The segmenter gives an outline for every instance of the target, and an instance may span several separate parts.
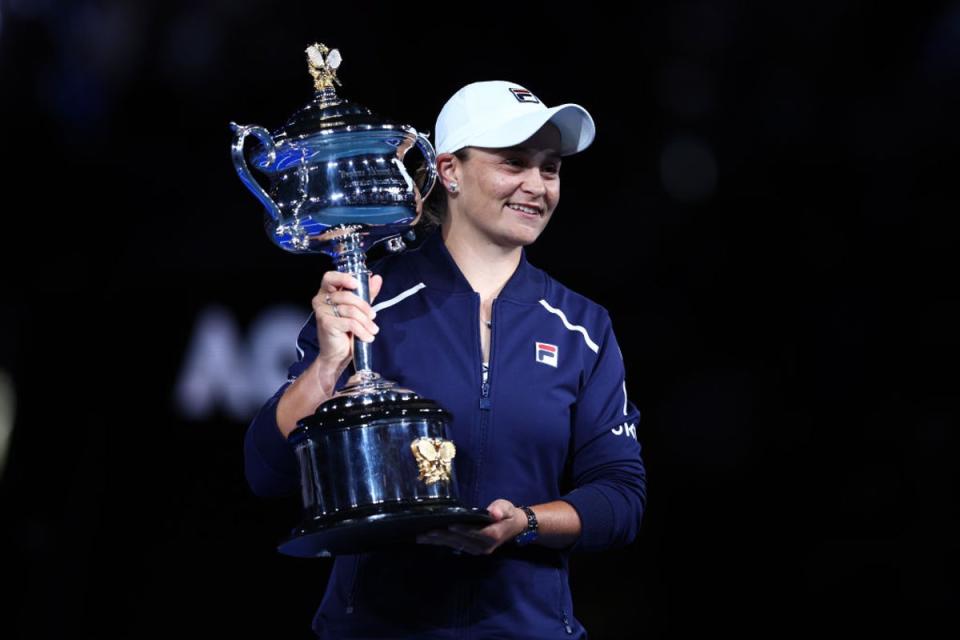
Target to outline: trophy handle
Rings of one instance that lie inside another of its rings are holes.
[[[248,135],[254,135],[268,149],[266,162],[260,168],[266,168],[273,164],[276,158],[275,143],[267,130],[259,126],[241,126],[231,121],[230,126],[235,134],[231,152],[234,165],[239,177],[246,186],[263,204],[274,221],[280,221],[280,211],[276,204],[255,179],[249,169],[243,151],[245,140]]]
[[[436,169],[436,156],[434,148],[427,138],[425,134],[417,133],[417,146],[425,158],[427,172],[424,185],[422,189],[421,200],[425,201],[435,185],[437,176]]]

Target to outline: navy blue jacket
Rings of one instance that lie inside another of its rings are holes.
[[[488,385],[481,385],[480,300],[446,249],[438,231],[415,249],[385,258],[371,268],[385,279],[374,306],[380,331],[373,343],[373,367],[383,376],[436,401],[453,414],[450,436],[457,446],[455,469],[462,503],[483,508],[499,497],[524,506],[564,499],[579,513],[583,532],[574,545],[561,551],[534,544],[522,548],[506,543],[489,556],[452,555],[447,548],[419,544],[406,554],[380,552],[336,557],[327,589],[313,624],[320,637],[529,638],[578,638],[587,635],[574,615],[568,581],[568,553],[624,546],[636,537],[644,509],[646,492],[645,471],[636,434],[639,412],[627,396],[623,361],[606,309],[563,286],[522,257],[519,266],[493,303]],[[288,381],[263,407],[249,427],[245,442],[246,477],[256,495],[286,495],[299,490],[299,473],[293,450],[277,428],[275,410]],[[302,373],[317,354],[316,328],[311,315],[298,337],[298,360],[290,368],[290,382]]]

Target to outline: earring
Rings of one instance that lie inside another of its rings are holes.
[[[456,192],[458,189],[458,183],[456,182],[450,182],[448,188],[450,192]]]

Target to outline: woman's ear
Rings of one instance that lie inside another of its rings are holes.
[[[457,174],[459,161],[453,153],[441,153],[436,158],[436,164],[438,179],[442,182],[444,190],[450,182],[459,182]]]

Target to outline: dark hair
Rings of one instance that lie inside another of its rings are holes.
[[[447,192],[438,175],[435,186],[423,204],[423,214],[418,225],[426,231],[435,229],[447,220]],[[427,174],[426,166],[422,165],[415,171],[415,181],[420,189],[423,185]],[[469,158],[468,148],[464,147],[452,153],[463,163]]]

